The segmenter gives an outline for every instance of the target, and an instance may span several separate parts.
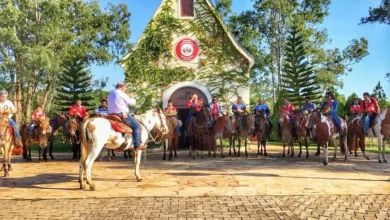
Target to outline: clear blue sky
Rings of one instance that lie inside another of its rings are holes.
[[[339,91],[347,96],[354,92],[360,95],[366,91],[371,93],[378,81],[380,81],[388,97],[390,97],[390,84],[384,78],[386,72],[390,72],[390,27],[377,24],[358,25],[360,18],[368,14],[368,8],[378,6],[381,0],[333,0],[330,9],[330,14],[325,20],[323,25],[328,31],[329,36],[332,40],[330,47],[338,47],[342,49],[346,47],[351,39],[363,37],[367,38],[369,42],[369,55],[363,59],[360,63],[353,65],[353,71],[343,78],[344,86]],[[131,13],[131,37],[130,42],[136,42],[150,20],[159,5],[161,0],[111,0],[110,2],[117,4],[123,2],[127,4]],[[106,66],[93,66],[92,71],[96,78],[100,78],[110,76],[110,81],[109,85],[113,85],[118,81],[124,80],[124,70],[118,65],[113,64]],[[232,9],[234,13],[239,13],[244,10],[250,9],[253,4],[251,0],[233,0],[233,5]],[[109,0],[101,0],[102,7],[106,5]]]

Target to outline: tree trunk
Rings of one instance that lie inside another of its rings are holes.
[[[45,91],[43,96],[42,107],[44,110],[47,103],[49,97],[49,93],[51,89],[51,83],[48,83],[46,86]],[[47,109],[46,109],[47,111],[49,110]]]
[[[18,125],[19,127],[21,120],[22,122],[22,103],[23,99],[22,94],[22,84],[21,77],[23,70],[23,64],[22,57],[19,55],[17,55],[16,58],[16,64],[15,83],[15,87],[16,89],[14,93],[14,104],[17,110],[16,114],[15,115],[15,121]]]

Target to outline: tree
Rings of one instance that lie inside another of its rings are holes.
[[[87,110],[92,110],[97,105],[93,102],[94,98],[92,95],[92,91],[91,87],[92,77],[89,70],[87,70],[87,64],[85,60],[78,58],[70,58],[68,61],[64,71],[59,76],[60,83],[58,88],[57,101],[58,109],[63,112],[68,111],[70,106],[74,104],[76,99],[81,99],[83,104]]]
[[[387,97],[383,88],[380,83],[380,81],[378,81],[378,83],[375,87],[371,95],[371,96],[375,97],[378,101],[379,106],[381,110],[385,108],[389,105],[389,100],[388,102]]]
[[[316,101],[321,98],[321,94],[316,78],[315,74],[306,57],[306,52],[304,46],[304,39],[300,34],[297,26],[293,26],[287,39],[285,51],[286,53],[284,61],[284,71],[282,75],[281,82],[281,86],[286,95],[293,104],[297,106],[302,106],[304,101],[304,96],[311,96],[312,100]]]
[[[382,3],[376,8],[369,8],[369,16],[367,17],[361,18],[361,24],[373,23],[377,22],[383,24],[390,25],[390,0],[382,0]]]
[[[125,4],[114,5],[109,3],[106,9],[101,9],[99,1],[94,0],[90,1],[76,0],[59,1],[45,0],[27,0],[21,1],[3,0],[0,5],[0,73],[7,77],[12,86],[13,101],[18,110],[15,118],[18,123],[25,118],[29,120],[32,105],[39,96],[44,97],[40,101],[45,105],[54,93],[58,74],[63,71],[65,61],[70,53],[79,57],[86,59],[89,63],[104,64],[116,59],[126,53],[130,34],[129,27],[129,21],[130,15]]]

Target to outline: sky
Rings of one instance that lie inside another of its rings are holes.
[[[359,25],[360,18],[368,15],[368,11],[369,7],[375,7],[380,4],[380,0],[333,0],[330,6],[329,15],[324,19],[323,27],[327,29],[329,36],[332,40],[331,44],[326,47],[339,47],[341,50],[347,46],[350,40],[365,37],[369,42],[368,47],[369,55],[358,63],[352,66],[353,70],[342,78],[344,84],[343,88],[338,88],[338,91],[346,96],[348,96],[354,92],[361,96],[365,92],[372,92],[376,84],[380,81],[384,90],[388,97],[390,97],[390,84],[384,77],[387,72],[390,72],[390,26],[374,24]],[[126,3],[131,14],[131,19],[130,23],[131,35],[130,42],[135,43],[142,33],[162,0],[100,0],[102,6],[106,6],[108,1],[115,4],[122,3]],[[116,82],[124,80],[124,70],[119,65],[113,64],[102,66],[92,66],[91,70],[97,80],[98,79],[109,76],[109,85],[114,85]],[[253,5],[252,0],[233,0],[232,11],[237,14],[243,11],[250,9]]]

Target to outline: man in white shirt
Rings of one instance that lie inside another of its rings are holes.
[[[9,114],[9,123],[14,129],[14,133],[17,139],[16,138],[15,143],[16,147],[21,147],[23,146],[20,140],[21,138],[19,130],[17,125],[13,119],[12,118],[12,114],[15,113],[16,113],[16,109],[14,105],[11,101],[7,99],[8,97],[8,92],[5,90],[0,90],[0,111],[4,111],[5,110],[10,111],[11,114]]]
[[[122,82],[120,82],[116,85],[116,89],[110,93],[107,99],[108,105],[108,114],[114,114],[119,116],[122,120],[122,121],[133,129],[133,141],[135,150],[142,150],[146,148],[146,146],[140,146],[140,125],[138,121],[133,117],[129,114],[129,110],[128,106],[134,106],[136,103],[133,93],[128,95],[125,93],[126,89],[126,85]]]

